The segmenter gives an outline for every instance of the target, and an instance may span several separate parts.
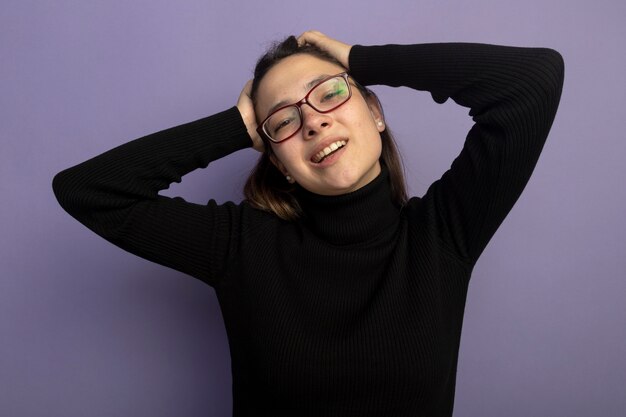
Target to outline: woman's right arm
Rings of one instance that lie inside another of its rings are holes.
[[[167,189],[172,182],[181,182],[181,177],[197,168],[205,168],[211,162],[236,151],[256,144],[250,136],[242,113],[237,106],[220,113],[145,136],[126,143],[59,173],[54,177],[52,185],[56,197],[63,209],[84,225],[113,244],[141,257],[188,274],[215,287],[223,271],[236,225],[234,220],[239,208],[233,203],[218,205],[213,199],[206,205],[188,203],[180,197],[171,198],[157,194],[160,190]]]

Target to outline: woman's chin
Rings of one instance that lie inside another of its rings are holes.
[[[317,194],[330,196],[335,195],[340,195],[349,193],[355,191],[371,182],[377,176],[380,171],[379,168],[378,173],[374,170],[369,172],[364,175],[358,175],[354,172],[344,172],[331,178],[326,178],[324,182],[316,186],[314,190],[308,189]]]

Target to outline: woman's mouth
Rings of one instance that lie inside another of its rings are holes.
[[[339,140],[332,143],[316,154],[310,159],[314,163],[320,163],[326,159],[327,157],[331,155],[338,150],[342,148],[347,144],[347,140]]]

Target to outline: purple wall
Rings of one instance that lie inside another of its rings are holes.
[[[0,416],[112,417],[117,416],[229,416],[231,412],[231,375],[226,334],[213,289],[192,278],[128,254],[96,236],[65,213],[52,195],[51,180],[55,173],[131,139],[211,114],[234,105],[255,61],[269,41],[314,28],[349,43],[372,44],[464,41],[555,48],[565,57],[565,83],[561,104],[546,147],[529,185],[476,266],[468,295],[458,372],[455,417],[624,416],[626,372],[626,233],[625,140],[622,132],[626,113],[625,1],[590,2],[537,0],[509,2],[478,0],[470,2],[412,1],[365,3],[356,0],[307,2],[179,1],[50,1],[4,0],[0,13],[0,189],[2,197],[0,226]],[[422,195],[454,160],[472,123],[467,110],[450,101],[438,106],[427,93],[401,89],[377,88],[406,159],[412,194]],[[257,154],[247,149],[186,176],[166,192],[195,202],[239,200],[242,183]]]

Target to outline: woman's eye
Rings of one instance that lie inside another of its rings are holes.
[[[340,94],[340,91],[336,90],[335,91],[331,91],[327,93],[323,96],[322,101],[330,100],[339,94]]]
[[[347,89],[341,86],[338,85],[336,86],[326,92],[322,97],[321,102],[336,100],[339,98],[343,98],[343,97],[347,96]]]
[[[274,131],[276,132],[282,128],[288,125],[292,122],[292,119],[284,119],[274,127]]]

